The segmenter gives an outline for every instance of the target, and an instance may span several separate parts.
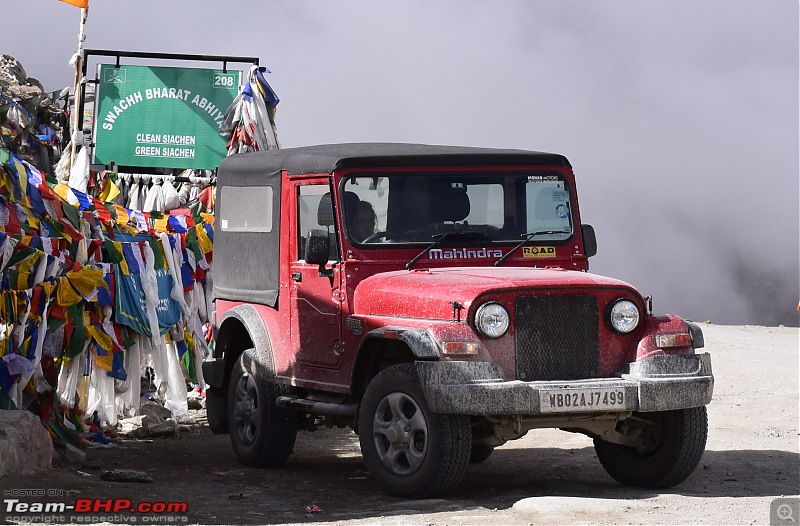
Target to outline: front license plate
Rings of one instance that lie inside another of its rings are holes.
[[[540,391],[540,409],[542,413],[557,412],[577,412],[603,410],[620,410],[625,408],[625,391],[620,388],[601,388],[589,389],[570,389],[544,390]]]

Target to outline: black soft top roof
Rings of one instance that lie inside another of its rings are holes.
[[[329,173],[339,168],[415,167],[422,166],[490,166],[505,165],[528,166],[571,166],[565,156],[558,154],[523,150],[393,143],[351,143],[308,146],[239,154],[225,158],[219,167],[222,180],[226,172],[256,171],[260,172],[278,173],[285,169],[289,174]]]

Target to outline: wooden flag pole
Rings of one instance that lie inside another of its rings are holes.
[[[88,16],[88,1],[87,8],[81,8],[81,18],[78,43],[78,50],[74,58],[75,66],[75,77],[73,89],[74,90],[73,107],[73,121],[71,142],[70,161],[70,170],[74,163],[76,150],[76,134],[79,120],[78,111],[78,101],[82,79],[81,74],[83,66],[83,61],[85,34],[85,27]]]

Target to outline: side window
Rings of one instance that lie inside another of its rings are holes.
[[[302,185],[298,187],[297,201],[298,221],[298,260],[305,260],[305,246],[309,231],[315,229],[324,230],[328,232],[331,245],[331,253],[334,260],[337,254],[336,237],[334,227],[334,216],[330,190],[330,186],[326,184],[315,184],[311,185]]]

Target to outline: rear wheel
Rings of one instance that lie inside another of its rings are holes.
[[[651,488],[668,488],[683,482],[695,469],[703,454],[707,438],[707,414],[705,406],[687,409],[648,413],[636,413],[625,431],[629,434],[638,433],[646,440],[643,446],[633,447],[610,443],[594,438],[594,445],[598,458],[605,469],[614,479],[624,485]]]
[[[297,414],[293,411],[280,408],[275,404],[276,397],[288,394],[288,388],[269,381],[265,371],[258,361],[252,348],[242,353],[237,361],[231,374],[228,395],[228,419],[230,439],[235,452],[241,463],[262,467],[275,467],[285,463],[292,451],[295,442],[297,429]]]
[[[471,448],[471,433],[469,417],[461,415],[442,415],[431,412],[427,405],[413,364],[400,364],[383,369],[370,383],[364,395],[359,413],[360,443],[365,463],[379,485],[394,495],[417,498],[442,493],[452,489],[460,482],[468,466]]]

